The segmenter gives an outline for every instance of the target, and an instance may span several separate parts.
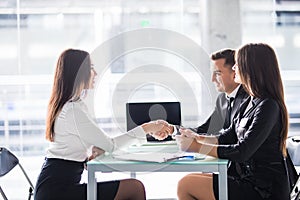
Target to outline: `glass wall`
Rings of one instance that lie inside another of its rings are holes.
[[[51,88],[56,61],[60,53],[67,48],[77,48],[92,52],[104,42],[121,33],[142,28],[158,28],[175,31],[185,35],[200,44],[201,40],[200,25],[200,5],[198,1],[171,0],[167,1],[137,1],[133,0],[127,1],[73,1],[67,0],[53,1],[5,0],[0,3],[0,70],[0,124],[0,144],[7,147],[21,155],[43,155],[47,144],[44,137],[46,110]],[[146,52],[136,52],[116,60],[105,73],[104,82],[100,90],[101,94],[94,102],[98,110],[96,114],[100,127],[111,133],[117,132],[112,119],[111,99],[116,85],[124,75],[138,65],[146,65],[151,64],[153,59],[157,58],[158,54],[150,50]],[[129,101],[144,101],[150,98],[155,101],[174,101],[178,100],[176,96],[165,88],[158,85],[149,83],[135,91]],[[161,62],[180,67],[177,69],[178,73],[184,73],[190,78],[189,83],[193,88],[198,88],[201,83],[184,62],[176,57],[165,54],[159,58]],[[186,123],[200,120],[197,116],[186,117]],[[125,112],[121,116],[121,123],[125,126]]]
[[[300,1],[272,0],[263,0],[265,1],[254,0],[250,1],[241,1],[242,31],[242,35],[243,43],[252,42],[265,42],[274,47],[278,57],[285,88],[285,97],[289,113],[290,113],[290,130],[289,135],[299,135],[300,129],[300,92],[300,67],[297,58],[300,53],[299,37],[300,25]]]
[[[101,1],[62,0],[57,1],[5,0],[0,2],[0,94],[0,145],[6,146],[22,155],[26,154],[43,155],[47,144],[44,137],[46,109],[51,89],[53,74],[57,58],[62,51],[68,48],[78,48],[92,52],[105,42],[121,33],[144,28],[156,28],[173,31],[182,34],[201,46],[202,0],[175,0],[161,1],[157,0]],[[242,39],[243,43],[250,42],[266,42],[275,47],[279,57],[285,84],[286,98],[289,110],[293,118],[291,119],[293,132],[298,131],[298,116],[300,112],[299,101],[299,67],[296,59],[300,52],[299,19],[297,12],[291,14],[283,12],[287,5],[280,1],[266,0],[265,1],[253,0],[249,1],[241,1]],[[206,106],[201,97],[205,96],[207,91],[203,87],[203,80],[195,75],[195,70],[186,62],[174,55],[150,50],[145,50],[123,55],[112,63],[102,76],[102,83],[95,100],[96,116],[101,128],[112,134],[120,130],[116,128],[113,119],[112,97],[115,93],[116,86],[126,74],[138,66],[158,63],[167,66],[174,66],[174,70],[184,76],[197,97],[198,116],[188,114],[195,108],[191,106],[183,106],[183,125],[194,125],[204,120],[211,108]],[[179,101],[178,96],[166,88],[158,84],[148,83],[134,91],[127,101]],[[120,104],[121,108],[118,116],[121,125],[121,130],[125,130],[125,106]],[[293,10],[299,5],[294,1]],[[181,85],[180,81],[174,85]]]
[[[184,41],[188,41],[201,47],[204,10],[202,6],[206,0],[71,0],[0,0],[0,7],[0,146],[5,146],[18,155],[30,171],[30,176],[33,180],[38,174],[47,144],[44,136],[47,107],[53,79],[53,75],[57,59],[60,53],[67,48],[74,48],[81,49],[91,52],[96,66],[100,68],[97,55],[92,53],[98,49],[117,36],[136,30],[155,28],[173,32],[184,37]],[[125,114],[124,95],[127,101],[135,102],[144,101],[181,101],[183,96],[185,101],[182,102],[182,124],[188,126],[194,126],[202,122],[210,112],[212,108],[206,101],[208,94],[204,79],[191,64],[174,52],[160,49],[146,48],[136,50],[121,54],[109,63],[107,68],[99,74],[99,83],[93,101],[93,107],[99,126],[109,134],[114,134],[125,130]],[[275,48],[279,59],[285,86],[286,101],[291,117],[291,126],[290,135],[299,134],[300,130],[300,70],[297,57],[300,53],[300,5],[298,1],[270,0],[240,0],[242,43],[253,42],[266,42]],[[20,182],[20,174],[11,179],[0,179],[12,186],[12,190],[7,189],[11,199],[25,199],[19,196],[26,196],[27,182]],[[166,74],[166,69],[173,69],[166,82],[157,83],[152,79],[131,90],[131,86],[147,77],[141,76],[141,71],[152,77],[158,77],[162,80]],[[191,55],[195,53],[188,43],[181,43],[183,52]],[[171,46],[179,41],[168,38],[157,45],[164,45]],[[120,51],[128,47],[123,44],[112,49]],[[139,37],[139,42],[148,41],[145,34],[145,38]],[[133,80],[127,75],[137,73]],[[24,187],[24,194],[19,193],[19,189]],[[16,181],[22,186],[15,188]],[[205,61],[209,66],[208,56]]]

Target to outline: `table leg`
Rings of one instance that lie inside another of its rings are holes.
[[[132,178],[136,178],[136,172],[130,172],[130,177]]]
[[[96,200],[97,198],[97,189],[96,184],[95,171],[93,170],[88,170],[88,175],[87,192],[87,199],[90,200]]]
[[[219,179],[218,183],[219,189],[219,200],[227,200],[228,198],[227,180],[227,165],[219,165],[219,175],[218,179]]]

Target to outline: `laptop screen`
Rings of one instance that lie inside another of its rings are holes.
[[[126,115],[127,131],[131,130],[137,126],[142,124],[153,120],[162,119],[174,125],[181,125],[181,113],[180,102],[144,102],[140,103],[127,103],[126,106]],[[158,141],[151,137],[152,136],[147,136],[147,140],[150,141]],[[171,137],[169,137],[169,138],[165,140],[171,140]]]

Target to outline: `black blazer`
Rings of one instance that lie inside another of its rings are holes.
[[[219,158],[229,159],[230,163],[228,171],[229,177],[232,177],[237,180],[242,180],[241,183],[251,183],[252,186],[263,195],[271,195],[269,199],[274,200],[285,200],[289,199],[288,181],[282,153],[280,150],[280,133],[282,129],[281,114],[278,103],[273,99],[268,98],[264,99],[256,98],[252,100],[253,107],[246,111],[248,104],[251,100],[250,96],[241,106],[240,110],[234,119],[230,127],[223,132],[218,138],[219,145],[217,150]]]
[[[196,128],[190,128],[195,132],[200,133],[217,134],[222,129],[228,127],[224,127],[225,117],[226,117],[227,105],[226,93],[222,93],[218,95],[216,102],[215,108],[213,112],[209,117],[203,124]],[[240,86],[233,103],[233,105],[231,113],[231,121],[232,121],[236,113],[239,109],[242,102],[249,96],[245,91],[242,86]]]

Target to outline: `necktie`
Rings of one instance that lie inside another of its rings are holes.
[[[232,103],[234,99],[235,98],[231,97],[227,99],[227,107],[225,121],[223,127],[223,129],[226,129],[230,126],[231,122],[231,115],[232,107]]]

